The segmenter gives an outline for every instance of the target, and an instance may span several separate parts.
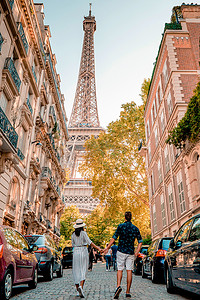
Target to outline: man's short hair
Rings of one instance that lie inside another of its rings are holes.
[[[126,211],[128,212],[125,212],[125,218],[128,222],[129,221],[132,219],[132,213],[130,211]]]

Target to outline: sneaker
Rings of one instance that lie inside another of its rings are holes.
[[[120,294],[122,290],[121,286],[117,287],[117,288],[114,295],[114,299],[118,299],[119,298],[119,294]]]
[[[84,295],[83,290],[81,286],[79,286],[78,289],[79,295],[81,298],[85,298]]]
[[[80,296],[78,290],[76,296],[77,297],[79,297]]]
[[[131,298],[131,294],[127,293],[126,294],[126,298]]]
[[[106,272],[108,272],[108,269],[106,269]]]

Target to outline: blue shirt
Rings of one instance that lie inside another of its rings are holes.
[[[122,253],[134,255],[134,246],[135,238],[137,238],[138,243],[142,243],[143,242],[142,239],[139,229],[129,221],[124,222],[126,223],[119,224],[115,233],[113,236],[113,237],[115,240],[119,237],[118,251],[122,252]]]
[[[112,252],[112,256],[115,257],[116,257],[117,249],[118,251],[118,246],[117,245],[113,245],[111,248]]]

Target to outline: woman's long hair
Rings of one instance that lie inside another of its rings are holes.
[[[77,237],[79,237],[82,230],[83,232],[84,230],[84,228],[82,227],[78,228],[76,228],[74,232]]]

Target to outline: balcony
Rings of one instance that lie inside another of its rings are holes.
[[[29,48],[28,44],[24,31],[23,27],[21,22],[16,23],[18,24],[18,28],[19,32],[20,35],[25,49],[27,55],[28,51],[28,47]]]
[[[17,90],[19,94],[21,83],[21,81],[18,74],[13,61],[10,57],[6,58],[4,66],[4,70],[8,70],[17,89]]]
[[[9,0],[10,6],[12,11],[12,9],[14,4],[14,0]]]
[[[164,33],[166,30],[182,30],[182,27],[180,23],[165,23]]]
[[[50,139],[52,145],[55,152],[55,154],[59,162],[60,162],[60,156],[55,146],[55,142],[52,134],[50,133],[48,133],[48,135]]]
[[[51,169],[50,171],[49,167],[43,167],[42,170],[42,178],[48,178],[50,183],[52,186],[54,190],[59,197],[61,196],[60,188],[56,183],[56,181],[53,175],[52,174]]]
[[[8,119],[1,107],[0,108],[0,131],[2,131],[4,136],[8,139],[9,143],[15,148],[16,148],[18,140],[18,136],[15,130]],[[3,145],[5,146],[5,152],[8,152],[9,148],[7,145]],[[6,144],[8,144],[7,142]]]

